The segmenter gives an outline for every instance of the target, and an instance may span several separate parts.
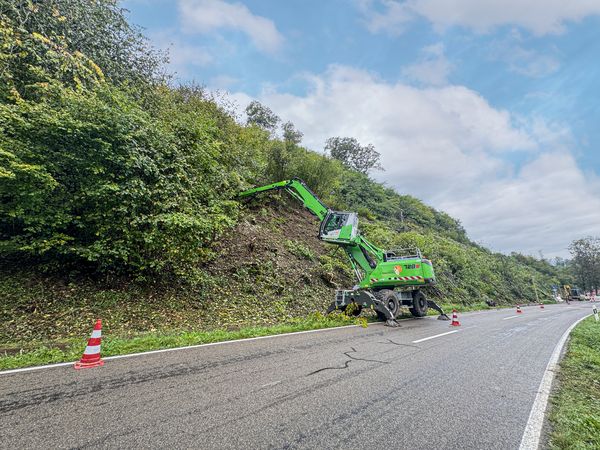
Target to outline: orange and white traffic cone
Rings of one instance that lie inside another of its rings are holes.
[[[105,363],[101,358],[101,330],[102,326],[100,318],[98,319],[94,327],[93,331],[80,361],[76,362],[74,366],[75,369],[81,369],[101,366]]]
[[[521,314],[519,313],[523,313],[522,312],[520,305],[517,305],[517,308],[516,313]]]
[[[540,309],[544,309],[544,304],[542,303],[540,303]]]
[[[456,309],[454,309],[452,313],[452,321],[450,325],[453,326],[460,326],[460,322],[459,322]]]

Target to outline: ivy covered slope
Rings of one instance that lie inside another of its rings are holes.
[[[473,304],[489,299],[502,303],[535,300],[534,279],[542,299],[551,285],[568,281],[568,276],[544,261],[518,255],[497,255],[471,242],[457,221],[408,195],[399,194],[335,159],[302,148],[301,135],[290,123],[284,124],[281,139],[271,125],[240,122],[224,98],[216,99],[201,88],[190,86],[172,87],[162,75],[163,59],[127,21],[115,1],[53,0],[35,3],[0,1],[0,283],[3,295],[0,305],[0,347],[22,346],[82,335],[94,317],[103,317],[114,334],[267,324],[325,309],[337,288],[353,285],[344,256],[316,240],[317,224],[313,217],[285,197],[264,196],[244,205],[236,200],[236,193],[250,186],[299,176],[332,208],[359,211],[362,230],[376,243],[384,247],[417,245],[434,263],[439,283],[430,293],[444,303]]]

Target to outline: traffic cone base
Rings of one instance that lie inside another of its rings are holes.
[[[105,363],[101,358],[101,329],[102,327],[101,320],[97,320],[82,357],[74,366],[75,369],[81,369],[101,366]]]
[[[452,321],[450,325],[451,326],[460,326],[460,322],[458,321],[457,312],[456,310],[453,310],[452,317]]]
[[[98,361],[89,363],[85,363],[80,361],[75,363],[74,368],[79,370],[80,369],[91,368],[95,367],[102,366],[104,365],[104,361],[101,359]]]

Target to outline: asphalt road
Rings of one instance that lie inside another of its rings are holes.
[[[286,448],[517,449],[548,360],[562,334],[574,321],[592,312],[589,303],[523,308],[523,314],[517,316],[513,309],[461,314],[461,328],[450,328],[448,322],[428,318],[403,321],[396,329],[373,324],[366,328],[346,328],[233,343],[105,361],[105,367],[76,371],[71,366],[0,375],[0,448]],[[454,330],[459,331],[430,339],[424,339]]]

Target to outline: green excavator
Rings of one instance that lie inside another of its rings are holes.
[[[402,307],[408,307],[414,317],[424,317],[430,307],[438,311],[440,320],[450,320],[435,302],[427,299],[421,288],[436,283],[432,262],[422,256],[419,249],[404,249],[389,251],[381,249],[370,242],[358,232],[358,213],[352,212],[331,210],[310,190],[302,180],[295,178],[250,189],[239,194],[240,198],[250,197],[262,192],[274,190],[284,190],[299,201],[320,220],[319,239],[342,248],[348,256],[358,282],[353,289],[336,291],[336,296],[327,311],[329,313],[337,309],[357,315],[365,308],[373,309],[380,320],[384,320],[388,326],[397,326],[396,318]]]

